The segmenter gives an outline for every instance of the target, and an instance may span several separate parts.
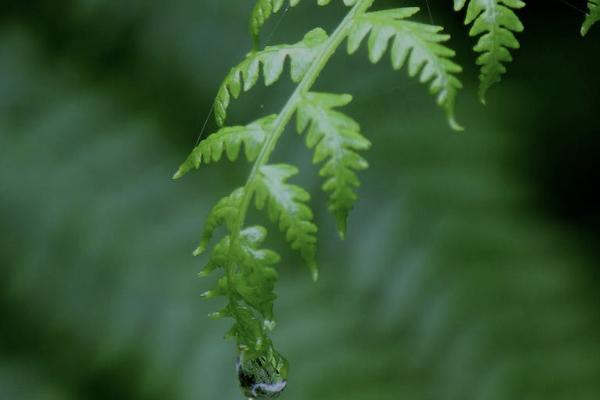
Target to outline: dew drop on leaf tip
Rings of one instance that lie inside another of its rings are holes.
[[[287,361],[276,353],[269,357],[265,356],[249,357],[242,352],[239,356],[236,363],[236,368],[240,387],[245,397],[251,400],[264,400],[277,398],[287,386]]]

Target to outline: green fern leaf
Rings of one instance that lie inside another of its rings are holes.
[[[254,161],[257,157],[268,133],[272,128],[273,124],[276,119],[276,115],[272,115],[260,119],[246,126],[225,127],[205,139],[196,147],[174,175],[174,179],[179,179],[192,169],[197,169],[203,162],[207,164],[211,162],[217,162],[221,159],[224,151],[230,161],[235,161],[238,157],[243,143],[245,147],[245,154],[248,161]]]
[[[585,37],[591,28],[596,22],[600,21],[600,0],[589,0],[588,5],[589,12],[587,15],[581,30],[581,34]]]
[[[517,49],[521,46],[513,33],[522,32],[524,28],[514,10],[523,8],[526,4],[520,0],[470,0],[467,10],[465,24],[473,24],[469,34],[474,37],[482,35],[474,48],[476,52],[482,53],[476,63],[481,66],[479,98],[485,104],[487,91],[495,84],[501,81],[501,76],[507,72],[504,64],[513,61],[509,49]],[[466,0],[454,0],[454,7],[457,12],[465,7]]]
[[[454,110],[457,91],[463,86],[455,75],[461,72],[462,68],[450,60],[456,53],[442,44],[449,39],[449,35],[441,34],[443,28],[405,20],[418,12],[419,8],[401,8],[367,13],[358,17],[348,37],[348,51],[351,55],[357,50],[365,37],[370,33],[368,44],[369,58],[374,63],[378,62],[386,52],[391,38],[391,57],[393,68],[399,69],[408,62],[408,72],[411,77],[419,76],[421,83],[430,83],[430,92],[437,96],[437,102],[446,112],[449,122],[453,129],[459,130],[463,128],[455,121]]]
[[[202,254],[205,250],[208,244],[212,238],[215,230],[220,226],[225,225],[229,231],[233,230],[233,226],[238,215],[242,200],[245,192],[244,188],[238,188],[232,192],[232,194],[221,199],[214,207],[208,217],[201,237],[200,244],[194,252],[195,256]]]
[[[253,200],[258,210],[266,209],[269,218],[278,225],[293,249],[298,251],[308,266],[314,280],[318,278],[316,259],[316,226],[313,222],[313,214],[307,204],[311,197],[305,190],[287,181],[299,172],[295,167],[284,164],[272,165],[268,163],[277,142],[295,114],[299,133],[307,132],[306,143],[314,152],[314,163],[323,163],[319,174],[326,178],[323,188],[329,195],[329,209],[335,215],[340,235],[345,235],[347,217],[356,200],[356,188],[360,185],[356,172],[368,167],[367,161],[358,153],[370,147],[370,142],[361,135],[359,124],[336,109],[351,102],[351,96],[315,93],[309,92],[325,66],[341,44],[347,39],[349,53],[354,52],[369,34],[369,56],[372,62],[379,61],[390,44],[392,64],[397,70],[407,63],[409,75],[429,84],[430,90],[447,113],[449,121],[454,128],[461,129],[454,119],[455,97],[461,84],[455,75],[462,70],[450,60],[455,53],[442,44],[450,38],[440,32],[442,28],[406,21],[419,10],[412,8],[367,13],[374,0],[344,0],[345,4],[354,6],[329,37],[321,28],[314,29],[296,44],[267,47],[263,50],[250,53],[242,63],[230,71],[220,88],[215,103],[215,117],[220,127],[224,124],[230,102],[255,86],[262,71],[265,85],[269,86],[279,79],[289,58],[291,79],[299,84],[278,115],[264,118],[246,126],[222,128],[199,144],[174,176],[179,178],[193,168],[222,159],[224,152],[230,160],[237,160],[244,145],[247,159],[255,162],[245,185],[220,201],[210,213],[195,255],[200,254],[206,249],[217,228],[224,226],[228,232],[214,247],[209,261],[200,274],[205,276],[220,268],[224,271],[215,288],[204,293],[204,297],[226,296],[229,303],[220,311],[211,315],[215,318],[230,317],[235,321],[228,335],[237,339],[239,356],[238,375],[244,396],[251,398],[275,398],[286,386],[287,362],[274,349],[267,332],[273,328],[274,285],[278,275],[273,267],[280,259],[273,251],[260,248],[267,231],[260,227],[244,228],[248,207]],[[260,17],[256,20],[257,34],[268,15],[281,9],[286,0],[259,2]],[[325,5],[330,0],[321,0],[318,4]]]
[[[310,195],[300,187],[286,183],[287,180],[298,173],[297,168],[284,164],[261,166],[257,182],[255,202],[257,208],[261,210],[267,205],[267,210],[269,217],[273,222],[277,222],[281,230],[286,233],[286,239],[291,245],[292,249],[299,251],[311,271],[314,280],[318,279],[318,271],[315,259],[316,249],[316,237],[317,227],[312,221],[314,215],[306,204],[310,199]]]
[[[261,51],[249,53],[244,61],[230,71],[219,89],[215,102],[215,118],[220,127],[224,124],[231,98],[238,98],[242,91],[248,91],[254,87],[258,80],[262,65],[265,85],[269,86],[279,79],[283,71],[286,59],[290,59],[291,66],[290,71],[292,81],[297,83],[301,80],[320,51],[328,36],[322,28],[316,28],[306,34],[300,42],[290,45],[270,46]]]
[[[297,131],[302,134],[308,128],[306,143],[309,148],[315,148],[313,163],[320,163],[327,160],[320,172],[321,176],[328,177],[322,188],[330,194],[329,203],[329,209],[336,218],[339,234],[343,238],[345,234],[347,217],[356,200],[355,188],[361,185],[354,171],[366,169],[369,163],[356,152],[368,149],[372,144],[361,135],[359,124],[352,119],[333,109],[347,105],[351,101],[353,96],[318,93],[309,93],[304,96],[298,107],[297,118]]]

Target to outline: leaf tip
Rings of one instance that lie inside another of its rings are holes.
[[[205,278],[209,276],[210,275],[210,271],[209,271],[205,269],[201,271],[196,275],[201,278]]]
[[[464,132],[465,128],[463,126],[459,124],[455,121],[451,121],[450,124],[451,129],[456,132]]]
[[[482,92],[481,90],[479,96],[479,100],[483,106],[487,105],[487,89],[485,90],[482,89]]]
[[[193,256],[195,256],[195,257],[200,255],[203,254],[206,249],[206,245],[203,241],[193,252]]]
[[[177,180],[181,178],[185,175],[185,173],[181,167],[180,167],[175,174],[173,174],[172,178],[173,180]]]
[[[453,131],[460,132],[464,131],[464,127],[460,124],[458,122],[455,117],[453,113],[449,113],[447,116],[448,123],[450,127]]]
[[[215,320],[222,319],[224,316],[222,312],[212,312],[214,313],[209,313],[208,316],[211,319]]]
[[[336,216],[337,224],[337,228],[338,234],[341,240],[345,240],[347,228],[347,216],[344,212],[344,214]]]
[[[482,82],[479,91],[479,100],[483,105],[487,105],[487,95],[490,88],[492,87],[493,83],[486,83]]]
[[[217,294],[215,291],[209,290],[210,291],[206,291],[200,295],[201,297],[205,299],[209,299],[213,298],[217,296]]]
[[[304,259],[308,264],[309,271],[310,271],[313,282],[317,282],[319,278],[319,272],[317,264],[315,260],[313,259],[308,260]]]
[[[313,282],[317,282],[319,278],[319,272],[317,268],[316,264],[312,266],[311,267],[311,275]]]

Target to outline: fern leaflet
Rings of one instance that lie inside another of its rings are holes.
[[[366,169],[369,164],[356,152],[368,149],[371,145],[369,141],[361,135],[359,126],[357,122],[334,109],[348,104],[353,98],[349,95],[337,95],[321,93],[308,93],[303,98],[298,108],[297,117],[297,129],[300,134],[308,128],[306,143],[309,148],[315,148],[314,163],[320,163],[327,160],[320,172],[321,176],[328,177],[322,189],[330,193],[329,208],[336,218],[339,234],[343,238],[345,234],[348,215],[356,200],[355,187],[359,186],[359,181],[354,171]]]
[[[256,207],[260,210],[267,206],[269,218],[274,222],[278,222],[280,229],[284,232],[293,249],[299,251],[309,268],[315,281],[319,277],[315,259],[316,249],[316,239],[315,235],[317,228],[312,221],[313,213],[305,204],[310,198],[309,193],[297,186],[286,184],[287,180],[298,173],[297,168],[284,164],[277,165],[266,165],[261,167],[259,172],[256,190]]]
[[[238,211],[245,193],[245,188],[238,188],[231,193],[230,195],[223,198],[215,205],[208,217],[201,237],[200,244],[194,252],[195,256],[202,254],[211,240],[216,229],[223,225],[227,227],[230,232],[235,228],[235,221],[238,215]]]
[[[386,52],[391,38],[391,57],[393,68],[399,69],[408,62],[408,72],[411,77],[419,76],[421,83],[429,83],[430,92],[437,96],[437,103],[445,109],[451,127],[457,131],[463,128],[456,122],[454,111],[457,91],[463,86],[454,74],[461,73],[462,68],[450,60],[456,52],[440,44],[450,39],[448,35],[440,34],[443,28],[405,20],[418,12],[419,8],[403,8],[367,13],[357,18],[348,38],[348,51],[351,55],[357,50],[366,36],[370,33],[368,44],[369,58],[374,63],[378,62]]]
[[[591,28],[596,22],[600,21],[600,0],[589,0],[588,5],[589,12],[587,15],[581,30],[581,34],[585,37]]]
[[[217,162],[221,159],[224,151],[230,161],[235,161],[238,157],[243,143],[245,147],[245,154],[248,161],[254,161],[257,157],[268,133],[271,129],[277,115],[272,115],[267,117],[260,119],[246,126],[224,127],[217,132],[209,136],[196,147],[174,176],[174,179],[179,179],[192,169],[197,169],[203,162],[207,164],[211,162]]]
[[[505,63],[511,62],[512,58],[509,49],[518,49],[520,45],[514,34],[525,30],[514,10],[523,8],[526,4],[520,0],[470,0],[467,10],[465,24],[473,24],[469,34],[474,37],[482,35],[473,49],[477,52],[482,53],[477,60],[477,64],[481,66],[479,98],[485,104],[487,91],[495,84],[501,81],[502,75],[506,73]],[[454,7],[457,12],[464,8],[467,0],[454,0]]]
[[[320,28],[316,28],[305,35],[302,41],[295,44],[287,45],[270,46],[261,51],[249,53],[244,61],[230,71],[219,89],[215,102],[215,117],[218,124],[222,126],[226,119],[231,97],[238,98],[242,90],[247,92],[254,87],[259,77],[261,66],[263,72],[265,85],[269,86],[279,79],[283,71],[286,59],[289,58],[291,67],[290,72],[293,83],[298,83],[303,77],[321,50],[328,37],[325,31]]]

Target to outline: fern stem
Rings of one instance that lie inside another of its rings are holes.
[[[308,70],[279,114],[270,133],[267,137],[254,164],[244,187],[244,194],[238,216],[230,236],[230,247],[238,240],[245,221],[248,208],[251,202],[260,168],[268,163],[270,157],[278,141],[297,109],[302,98],[312,87],[332,56],[348,35],[349,30],[357,17],[365,13],[373,5],[374,0],[358,0],[327,41],[311,66]],[[233,276],[233,263],[229,262],[225,267],[226,275],[231,283]],[[316,268],[313,272],[313,279],[317,280]],[[234,301],[230,294],[230,301]]]

